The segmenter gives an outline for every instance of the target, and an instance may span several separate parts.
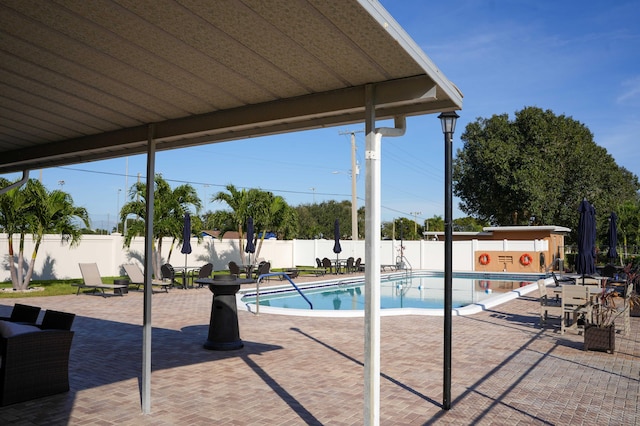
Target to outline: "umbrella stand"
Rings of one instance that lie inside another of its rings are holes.
[[[340,241],[339,220],[335,218],[334,227],[334,246],[333,250],[336,254],[335,273],[338,274],[339,272],[339,254],[342,250],[340,245]]]
[[[255,234],[253,217],[249,217],[247,221],[247,238],[245,250],[245,253],[248,253],[248,260],[247,275],[248,279],[251,276],[253,267],[251,261],[251,254],[255,253],[254,232]]]
[[[187,290],[187,270],[188,256],[192,251],[190,242],[191,234],[191,223],[190,214],[186,213],[184,217],[183,234],[183,245],[182,243],[181,253],[185,254],[185,264],[183,274],[183,283],[182,288]]]
[[[183,286],[186,290],[187,286],[187,272],[188,258],[188,254],[185,253],[185,266],[183,278]]]

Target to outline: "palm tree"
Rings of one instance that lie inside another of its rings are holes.
[[[172,190],[167,181],[158,174],[154,180],[154,209],[152,247],[153,252],[152,259],[153,270],[156,277],[160,277],[160,267],[162,263],[162,238],[167,237],[172,237],[172,242],[167,259],[168,263],[175,243],[182,243],[182,237],[183,219],[186,213],[190,211],[190,207],[194,207],[196,215],[200,210],[202,205],[195,188],[188,184],[181,185]],[[129,223],[124,242],[125,247],[129,248],[134,236],[145,236],[146,200],[146,183],[138,182],[131,186],[129,193],[130,201],[124,204],[120,212],[120,220],[124,221],[129,214],[136,214],[140,219]],[[199,236],[199,229],[192,229]],[[192,225],[201,223],[196,220]]]
[[[238,190],[233,184],[228,184],[226,188],[228,192],[219,192],[211,198],[211,202],[219,201],[227,204],[231,211],[220,214],[215,217],[217,223],[227,223],[234,227],[238,234],[238,245],[240,252],[243,257],[243,263],[246,263],[244,259],[244,227],[250,215],[251,217],[250,207],[255,199],[259,198],[259,191],[254,189],[246,190],[247,189]],[[222,235],[227,231],[232,230],[222,228]]]
[[[277,232],[282,237],[295,232],[295,226],[297,223],[297,218],[295,210],[288,205],[282,196],[275,196],[270,192],[261,192],[260,196],[256,198],[255,202],[250,208],[256,224],[262,231],[262,235],[257,250],[256,258],[258,257],[267,231]]]
[[[38,250],[45,234],[50,233],[60,233],[64,242],[69,242],[72,247],[78,245],[82,235],[80,227],[75,223],[75,219],[80,219],[87,228],[89,224],[88,212],[83,208],[74,206],[70,195],[60,190],[48,191],[38,180],[30,179],[23,188],[15,188],[0,196],[0,225],[8,235],[9,253],[9,265],[13,288],[17,290],[27,289],[33,273]],[[32,234],[35,244],[26,273],[24,275],[24,244],[25,236],[28,232]],[[20,240],[16,266],[16,257],[13,244],[13,234],[19,234]],[[5,178],[0,182],[3,186],[9,183]]]

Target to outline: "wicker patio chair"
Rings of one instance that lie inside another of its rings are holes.
[[[41,327],[13,323],[2,324],[9,327],[2,327],[0,349],[1,362],[0,367],[0,405],[5,406],[11,404],[69,391],[69,376],[68,371],[70,350],[74,332],[69,330],[75,315],[67,313],[47,310]]]
[[[41,308],[39,307],[27,305],[16,303],[14,306],[10,316],[8,317],[0,317],[0,320],[30,324],[35,324],[38,318]]]

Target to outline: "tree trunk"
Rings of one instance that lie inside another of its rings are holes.
[[[13,246],[13,239],[12,235],[8,235],[9,255],[9,266],[12,284],[13,289],[17,289],[18,284],[16,271],[15,266],[15,260]]]
[[[16,273],[17,275],[17,289],[21,289],[23,282],[23,275],[24,253],[24,236],[22,233],[20,236],[19,248]],[[13,288],[16,288],[15,284]]]
[[[260,239],[256,253],[255,257],[256,259],[258,258],[261,251],[261,250],[266,233],[266,229],[262,231],[262,236]]]
[[[170,261],[171,257],[175,244],[176,238],[174,237],[171,244],[167,259],[167,263],[171,263]]]
[[[243,264],[247,264],[246,259],[246,255],[244,251],[244,237],[241,225],[238,225],[239,244],[239,248],[241,256],[242,262]]]

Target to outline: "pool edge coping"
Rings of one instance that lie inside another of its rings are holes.
[[[346,310],[342,311],[283,308],[265,306],[261,305],[258,312],[256,312],[256,305],[244,302],[241,298],[245,296],[245,292],[239,292],[236,296],[238,307],[244,307],[246,311],[257,315],[262,313],[278,315],[312,317],[337,318],[360,318],[364,317],[364,310]],[[533,283],[487,299],[485,303],[475,303],[459,308],[452,308],[452,316],[464,316],[478,313],[523,296],[537,290],[538,286],[537,281]],[[402,316],[406,315],[425,316],[444,316],[444,309],[400,308],[388,308],[386,309],[380,309],[380,316]],[[553,278],[540,278],[545,280],[544,285],[554,284]],[[252,291],[248,288],[246,292]]]

